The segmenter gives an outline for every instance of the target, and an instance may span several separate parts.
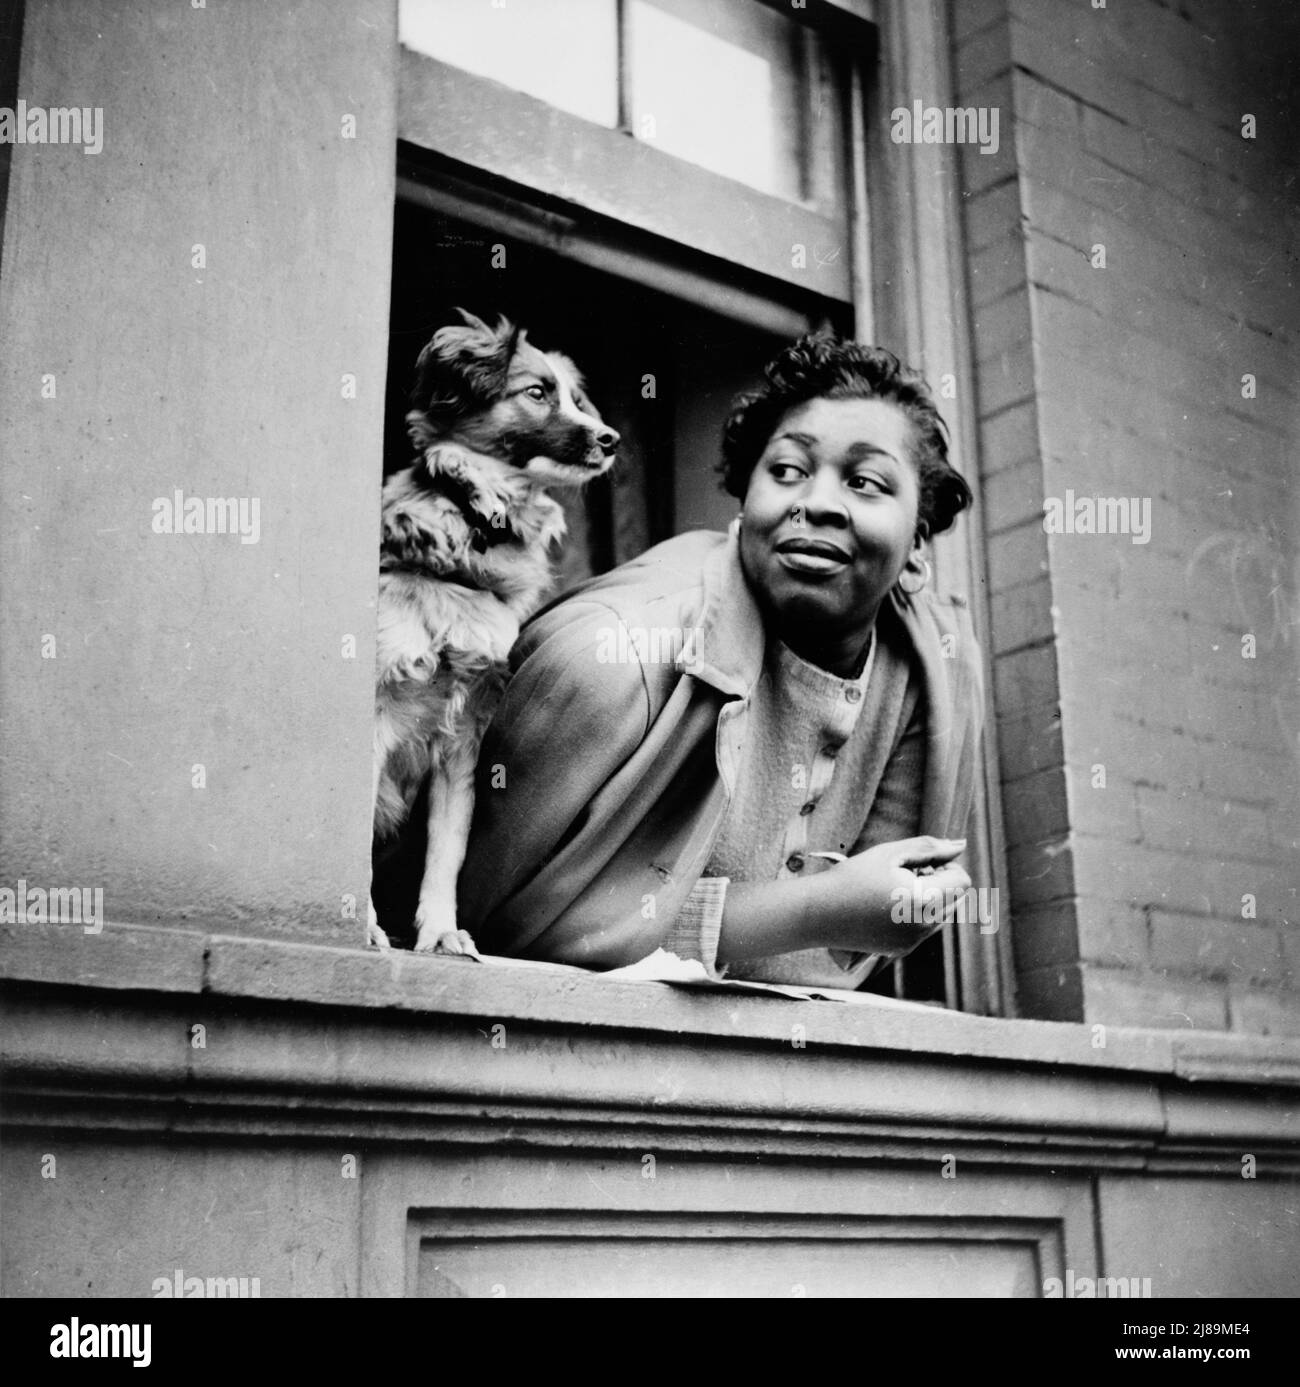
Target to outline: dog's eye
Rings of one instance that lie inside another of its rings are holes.
[[[525,389],[524,393],[534,400],[544,401],[546,393],[543,387],[539,385],[531,385]]]

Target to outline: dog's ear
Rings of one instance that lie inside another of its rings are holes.
[[[484,321],[468,311],[460,307],[456,307],[453,311],[459,315],[465,325],[486,334],[492,331]]]
[[[408,416],[409,431],[417,446],[423,446],[454,420],[489,406],[503,394],[510,364],[523,334],[503,316],[494,329],[464,309],[456,309],[465,324],[441,327],[421,352],[416,365],[416,381],[411,398],[413,410]]]

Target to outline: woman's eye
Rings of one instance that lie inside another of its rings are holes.
[[[793,462],[777,460],[769,464],[770,475],[777,481],[788,481],[795,480],[806,475],[803,469]]]
[[[884,490],[883,482],[877,477],[866,474],[856,474],[849,479],[847,485],[853,490],[863,492]]]

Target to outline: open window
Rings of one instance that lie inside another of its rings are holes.
[[[569,0],[557,6],[483,0],[402,0],[398,167],[385,456],[388,471],[410,464],[404,419],[416,355],[457,304],[487,318],[500,312],[526,327],[533,342],[571,354],[587,377],[590,396],[622,437],[617,468],[566,507],[571,535],[559,571],[560,590],[689,528],[725,529],[737,507],[719,488],[716,467],[722,423],[734,394],[755,384],[765,362],[795,335],[823,324],[868,336],[871,332],[863,92],[876,55],[875,32],[861,4],[813,0],[800,9],[753,0]],[[867,989],[948,1006],[973,1006],[950,930],[866,982]]]

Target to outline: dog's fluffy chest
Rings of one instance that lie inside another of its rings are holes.
[[[442,445],[429,449],[424,462],[390,478],[383,492],[378,665],[390,682],[428,682],[441,669],[471,678],[493,665],[503,667],[522,621],[537,607],[551,580],[548,550],[565,535],[563,508],[541,489],[458,448]]]

